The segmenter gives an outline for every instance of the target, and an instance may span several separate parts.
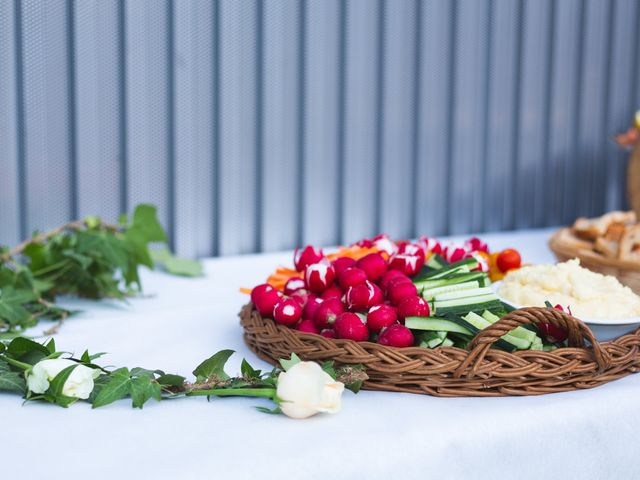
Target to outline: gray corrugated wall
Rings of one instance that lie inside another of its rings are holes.
[[[94,213],[110,218],[142,201],[156,203],[176,249],[186,255],[228,254],[289,248],[304,242],[336,244],[384,231],[398,237],[556,225],[623,205],[624,154],[612,143],[610,135],[627,127],[640,99],[640,3],[636,0],[304,0],[0,0],[0,243],[14,243],[35,229],[49,228],[71,218]]]

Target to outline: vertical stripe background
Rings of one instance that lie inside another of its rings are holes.
[[[37,229],[47,229],[75,217],[96,213],[110,219],[142,202],[155,203],[176,251],[189,257],[287,249],[300,243],[337,244],[384,231],[394,236],[435,235],[556,225],[624,206],[625,155],[610,138],[627,127],[640,103],[640,3],[634,0],[51,0],[7,0],[0,2],[0,244],[12,244]]]

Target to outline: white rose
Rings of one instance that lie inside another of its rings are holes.
[[[29,390],[34,393],[39,394],[45,393],[49,387],[50,383],[61,371],[70,366],[77,365],[71,373],[65,383],[62,390],[62,394],[69,397],[83,399],[87,399],[93,390],[94,386],[94,379],[103,373],[97,369],[93,369],[68,359],[57,358],[59,359],[49,359],[43,360],[34,365],[27,377],[27,385]]]
[[[294,418],[306,418],[321,412],[328,413],[337,413],[341,407],[341,396],[344,390],[344,384],[334,380],[315,362],[301,362],[296,364],[286,372],[280,373],[277,383],[277,396],[280,401],[280,408],[285,415]]]

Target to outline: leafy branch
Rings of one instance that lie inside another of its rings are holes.
[[[57,350],[53,338],[44,345],[24,337],[18,337],[7,343],[0,342],[0,391],[19,393],[28,401],[42,401],[66,407],[80,400],[87,400],[95,409],[129,397],[134,408],[142,408],[150,400],[160,400],[186,396],[224,397],[229,396],[261,397],[278,401],[276,394],[279,374],[291,368],[301,360],[293,353],[290,360],[281,360],[282,367],[263,372],[252,367],[246,360],[242,360],[240,376],[232,377],[225,372],[225,366],[234,351],[222,350],[204,361],[193,370],[194,382],[189,382],[182,376],[138,367],[132,368],[123,367],[107,370],[94,362],[104,354],[90,354],[87,350],[78,359]],[[368,378],[362,365],[341,366],[336,369],[333,362],[326,362],[321,368],[333,379],[344,383],[346,387],[355,392],[359,391],[363,381]],[[46,388],[36,393],[32,391],[28,379],[35,374],[35,370],[43,361],[59,359],[66,355],[68,365],[50,379]],[[87,393],[86,398],[70,396],[68,384],[74,369],[81,367],[95,371],[95,382],[91,379],[91,388]],[[258,407],[261,412],[276,413],[278,409],[274,410]]]
[[[142,287],[139,275],[139,266],[154,267],[154,253],[149,248],[150,244],[158,242],[166,243],[167,237],[157,218],[155,207],[145,204],[137,206],[130,221],[124,214],[117,225],[106,223],[94,216],[68,223],[48,232],[35,234],[12,249],[0,246],[0,336],[11,337],[38,323],[42,318],[62,320],[73,312],[55,305],[56,298],[61,295],[71,295],[92,299],[116,298],[122,300],[141,291]],[[197,262],[177,258],[164,248],[155,261],[168,272],[183,275],[194,276],[202,274],[201,265]]]

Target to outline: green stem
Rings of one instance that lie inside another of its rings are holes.
[[[32,272],[33,276],[37,276],[36,277],[49,272],[54,271],[59,268],[65,265],[68,261],[68,259],[65,259],[61,261],[42,268],[36,271]]]
[[[229,389],[221,388],[215,388],[217,389],[201,390],[193,390],[187,393],[188,396],[240,396],[253,397],[274,398],[277,390],[273,388],[227,388]]]
[[[19,368],[22,368],[23,370],[27,370],[32,368],[32,365],[22,362],[19,361],[6,356],[3,357],[3,359],[8,363]]]

